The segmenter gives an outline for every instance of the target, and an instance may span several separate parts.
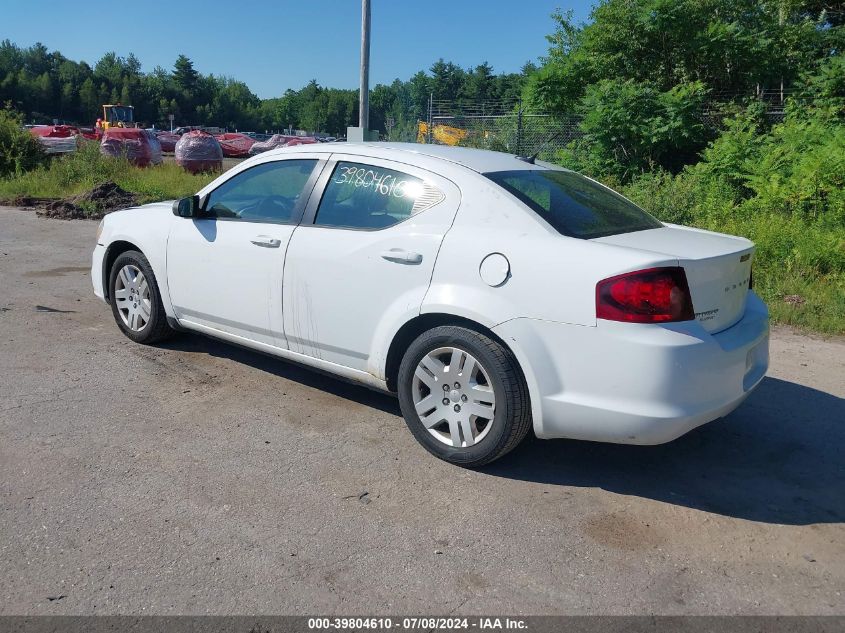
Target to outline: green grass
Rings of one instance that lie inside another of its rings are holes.
[[[768,305],[773,321],[826,334],[845,334],[845,228],[817,224],[795,217],[763,213],[745,217],[739,216],[721,222],[707,221],[701,223],[706,228],[747,237],[756,243],[754,273],[755,289]]]
[[[737,200],[730,188],[716,181],[684,174],[677,176],[647,176],[619,190],[663,221],[687,225],[748,238],[756,244],[756,251],[753,269],[755,290],[767,304],[774,322],[829,335],[845,335],[845,227],[838,221],[785,213],[752,200]]]
[[[125,159],[108,157],[100,154],[97,143],[84,143],[76,153],[53,159],[46,165],[16,177],[0,179],[0,200],[24,196],[51,198],[67,198],[84,192],[103,182],[112,181],[127,191],[137,194],[141,203],[178,198],[194,194],[218,174],[204,174],[194,175],[187,172],[173,162],[166,162],[160,165],[144,168],[135,167]]]

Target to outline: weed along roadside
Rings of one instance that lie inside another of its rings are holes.
[[[75,219],[100,219],[108,213],[138,205],[137,197],[123,189],[113,182],[108,181],[97,185],[89,191],[65,199],[35,198],[22,196],[12,200],[13,206],[36,209],[37,214],[42,217],[68,220]]]
[[[34,206],[44,209],[51,203],[68,203],[78,207],[78,211],[70,213],[73,217],[101,217],[103,212],[118,210],[120,200],[130,200],[137,204],[177,198],[194,193],[219,174],[213,173],[190,174],[171,161],[148,167],[137,167],[125,159],[102,155],[97,143],[81,141],[76,153],[50,159],[47,163],[19,175],[0,179],[0,202],[6,205]]]

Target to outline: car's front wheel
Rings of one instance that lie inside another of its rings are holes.
[[[399,369],[398,384],[400,406],[407,425],[417,440],[432,454],[451,463],[467,467],[478,467],[501,457],[519,444],[531,428],[530,402],[524,378],[512,352],[496,340],[468,328],[456,326],[440,326],[423,333],[408,347]]]
[[[142,253],[135,251],[126,251],[117,257],[111,269],[109,279],[110,298],[115,321],[124,334],[135,342],[149,344],[161,341],[169,337],[173,332],[167,322],[155,275],[149,263]]]

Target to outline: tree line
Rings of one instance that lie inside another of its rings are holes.
[[[74,61],[40,43],[23,48],[7,39],[0,43],[0,102],[21,112],[27,122],[48,123],[56,119],[90,126],[101,115],[103,103],[119,103],[135,106],[135,119],[148,125],[168,126],[168,115],[174,115],[177,124],[215,126],[246,130],[276,130],[290,127],[332,134],[345,133],[346,126],[358,124],[358,90],[324,87],[313,80],[299,90],[289,89],[277,98],[260,99],[242,82],[232,78],[200,74],[186,55],[179,55],[170,71],[158,66],[148,73],[142,72],[140,60],[132,54],[122,57],[113,52],[106,53],[92,67],[84,61]],[[535,67],[528,62],[519,73],[496,74],[486,62],[468,70],[440,58],[428,71],[419,71],[408,80],[395,79],[390,85],[379,84],[372,89],[370,99],[371,127],[384,131],[389,119],[397,135],[409,136],[418,119],[425,119],[429,97],[474,102],[495,99],[517,100]]]
[[[589,25],[575,25],[570,14],[558,12],[553,15],[555,30],[548,38],[550,46],[542,67],[532,74],[525,89],[525,102],[531,108],[548,113],[580,115],[583,137],[561,158],[580,169],[625,180],[658,167],[676,173],[686,165],[696,162],[703,149],[720,134],[721,125],[707,125],[703,114],[716,121],[726,120],[750,105],[760,108],[766,101],[813,105],[822,93],[842,96],[845,85],[845,5],[839,0],[604,0],[594,10]]]

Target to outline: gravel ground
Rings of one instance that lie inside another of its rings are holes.
[[[739,411],[665,446],[631,447],[531,439],[507,457],[481,471],[467,471],[437,461],[416,444],[401,420],[396,400],[270,358],[188,334],[162,347],[136,346],[118,332],[107,306],[92,297],[88,268],[96,223],[38,219],[32,211],[0,210],[0,614],[410,613],[619,614],[845,614],[845,472],[845,344],[774,329],[770,376]]]

